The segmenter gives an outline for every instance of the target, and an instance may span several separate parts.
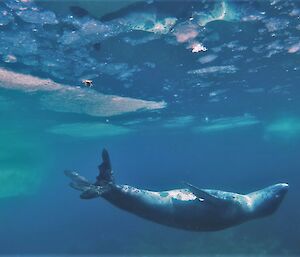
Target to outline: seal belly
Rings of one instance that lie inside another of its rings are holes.
[[[108,192],[101,196],[114,205],[122,209],[135,214],[143,218],[162,224],[170,226],[175,226],[176,222],[176,212],[174,208],[173,201],[172,197],[168,197],[168,191],[164,192],[157,192],[145,190],[141,190],[130,186],[124,185],[116,185]]]
[[[101,196],[114,205],[122,209],[146,219],[169,226],[191,230],[198,230],[197,224],[199,224],[199,217],[201,218],[205,209],[210,210],[192,194],[185,189],[157,192],[145,190],[141,190],[127,185],[116,185],[108,192]]]
[[[229,226],[226,221],[227,211],[225,207],[222,212],[219,209],[204,201],[202,202],[197,199],[195,200],[187,201],[183,201],[173,200],[173,207],[175,211],[174,220],[175,221],[173,226],[187,230],[196,231],[214,231],[221,230]]]
[[[101,196],[114,205],[122,209],[141,217],[155,222],[161,224],[182,229],[196,231],[216,231],[230,226],[230,224],[226,222],[226,209],[225,207],[221,213],[218,207],[217,209],[209,203],[200,200],[187,190],[182,189],[158,192],[138,189],[127,185],[116,185],[108,192]]]

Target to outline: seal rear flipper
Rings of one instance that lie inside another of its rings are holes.
[[[109,185],[98,186],[96,185],[91,184],[87,186],[81,185],[71,182],[70,185],[73,189],[77,190],[82,192],[80,196],[81,199],[91,199],[99,197],[104,193],[109,191],[110,189]]]
[[[64,170],[65,175],[71,179],[73,183],[80,185],[84,185],[87,186],[91,184],[86,178],[78,174],[77,172],[73,171],[66,170],[65,172]]]
[[[109,185],[103,186],[99,186],[91,185],[89,189],[85,190],[80,196],[81,199],[91,199],[99,197],[103,194],[109,191],[110,189]]]
[[[102,154],[102,163],[98,166],[99,172],[99,176],[97,176],[97,183],[101,184],[100,185],[104,183],[114,183],[114,180],[112,168],[109,155],[107,150],[105,149],[103,149]]]
[[[220,206],[220,205],[224,205],[229,203],[225,200],[220,198],[218,198],[193,185],[186,182],[184,182],[184,183],[189,191],[193,193],[200,201],[205,201],[212,204]]]
[[[99,197],[104,193],[109,191],[111,188],[111,184],[107,183],[104,183],[100,185],[96,185],[92,183],[90,183],[87,179],[80,175],[76,172],[72,171],[65,171],[65,175],[71,179],[72,180],[70,184],[70,186],[74,189],[82,192],[82,193],[79,198],[86,199],[90,199],[94,198]]]

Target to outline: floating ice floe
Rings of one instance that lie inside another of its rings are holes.
[[[54,92],[48,94],[42,97],[41,102],[44,107],[48,109],[60,112],[70,112],[83,114],[87,114],[93,116],[104,117],[118,115],[130,112],[134,112],[140,110],[154,110],[163,108],[167,105],[163,102],[148,101],[130,98],[126,97],[122,97],[110,95],[105,95],[91,89],[75,88],[67,88],[67,89]]]
[[[29,8],[35,7],[35,6],[32,0],[6,0],[2,2],[10,9],[15,11],[20,10],[25,10]]]
[[[194,74],[199,75],[203,74],[218,73],[228,73],[226,74],[234,73],[239,69],[233,65],[227,65],[225,66],[212,66],[199,69],[193,70],[188,71],[188,74]]]
[[[270,32],[274,32],[285,29],[288,27],[289,23],[289,21],[284,19],[276,18],[272,18],[264,20],[265,21],[265,25],[268,31]]]
[[[204,64],[209,63],[214,61],[218,56],[213,54],[208,54],[210,55],[206,55],[204,56],[199,58],[198,61],[202,64]]]
[[[112,125],[113,124],[99,123],[73,123],[69,124],[63,124],[55,126],[49,129],[48,132],[61,135],[65,135],[73,137],[86,138],[86,139],[91,138],[95,138],[113,136],[123,135],[132,132],[132,130],[122,126]]]
[[[196,42],[191,42],[188,46],[188,47],[186,48],[191,49],[192,52],[195,53],[208,51],[206,50],[208,49],[199,42],[195,41]]]
[[[149,68],[154,69],[156,66],[156,64],[152,62],[145,62],[144,65]]]
[[[170,29],[174,26],[177,20],[177,18],[173,17],[167,17],[160,19],[157,17],[156,13],[152,12],[146,12],[144,13],[133,13],[126,16],[125,17],[116,19],[115,22],[126,28],[130,30],[135,30],[155,33],[158,34],[165,34],[169,33]]]
[[[133,112],[140,110],[152,110],[161,109],[167,106],[165,102],[148,101],[126,97],[121,97],[113,95],[105,95],[92,89],[78,87],[74,87],[57,83],[49,79],[43,79],[29,75],[17,73],[0,68],[0,87],[10,89],[20,90],[26,92],[31,92],[36,91],[45,92],[41,100],[44,107],[51,110],[62,112],[70,112],[87,114],[93,116],[106,116],[119,115],[124,113]]]
[[[54,12],[50,11],[45,11],[41,10],[35,5],[34,1],[28,0],[5,0],[4,3],[9,9],[14,11],[17,16],[22,20],[29,23],[40,24],[56,24],[59,22],[58,21]],[[0,8],[0,12],[1,14],[1,10]]]
[[[209,97],[213,97],[221,95],[226,93],[229,89],[218,89],[220,90],[216,90],[209,93]]]
[[[172,30],[172,34],[175,36],[178,43],[184,43],[188,42],[189,44],[187,48],[192,50],[192,52],[196,53],[208,50],[201,43],[196,41],[196,37],[200,34],[204,26],[211,22],[219,20],[232,20],[237,19],[237,14],[229,4],[224,1],[214,3],[214,9],[210,11],[206,10],[205,12],[199,11],[201,12],[194,11],[189,21],[185,21],[180,23],[177,23]]]
[[[98,69],[102,72],[100,73],[106,74],[117,77],[118,80],[124,81],[128,79],[134,75],[135,73],[140,71],[141,69],[137,66],[136,65],[131,67],[126,63],[99,63],[98,65]]]
[[[38,45],[35,38],[29,33],[25,31],[18,31],[17,33],[14,31],[1,31],[0,29],[0,39],[1,37],[0,46],[0,53],[4,55],[6,55],[10,54],[16,56],[20,56],[33,55],[39,53]]]
[[[79,48],[79,46],[97,42],[102,41],[109,38],[117,35],[124,31],[124,28],[115,23],[106,24],[90,18],[86,18],[82,20],[76,20],[76,24],[79,28],[76,30],[68,31],[64,31],[63,35],[58,41],[69,47]]]
[[[272,56],[275,54],[279,54],[279,53],[283,52],[284,48],[285,48],[283,42],[279,41],[281,40],[277,40],[269,44],[266,48],[267,52],[266,57],[270,58]]]
[[[297,43],[293,45],[288,48],[288,53],[297,53],[300,49],[300,42]]]
[[[287,85],[276,85],[272,87],[268,90],[268,93],[273,94],[280,94],[285,95],[283,94],[288,94],[290,93],[291,85],[285,84]]]
[[[160,36],[156,34],[148,34],[144,36],[140,38],[141,37],[137,38],[125,37],[124,36],[123,41],[133,46],[139,45],[141,44],[145,44],[149,42],[160,38]]]
[[[268,124],[265,128],[265,136],[266,138],[270,138],[274,137],[275,138],[279,138],[288,140],[290,139],[299,138],[300,136],[300,118],[296,116],[292,116],[294,117],[290,117],[280,118]]]
[[[204,132],[202,133],[209,132],[216,132],[220,131],[233,129],[246,127],[255,125],[260,123],[260,122],[255,116],[248,114],[243,116],[229,117],[210,120],[206,120],[204,124],[194,128],[195,133],[196,132]]]
[[[235,20],[239,18],[239,13],[234,10],[233,6],[230,5],[230,2],[225,1],[215,2],[215,6],[213,10],[209,12],[195,12],[192,17],[197,23],[197,24],[201,26],[205,26],[209,23],[214,21],[223,20],[228,21]]]
[[[300,16],[300,8],[295,8],[292,10],[291,11],[289,14],[291,16]]]
[[[175,36],[178,43],[184,43],[196,38],[198,36],[199,32],[199,27],[195,24],[188,22],[190,23],[183,23],[185,22],[178,24],[174,29],[173,33]]]
[[[14,20],[14,18],[12,14],[8,11],[0,6],[0,27],[3,26],[7,25],[8,24]]]
[[[53,81],[49,79],[43,79],[29,75],[27,75],[10,71],[2,68],[0,68],[0,87],[10,89],[15,89],[25,91],[46,91],[61,90],[65,87],[64,86]]]
[[[168,128],[181,128],[186,127],[192,124],[195,120],[196,119],[192,116],[179,116],[181,117],[177,117],[167,120],[163,125],[163,127]]]
[[[5,56],[2,57],[4,58],[2,58],[4,62],[9,63],[13,63],[17,62],[17,60],[16,56],[12,55],[13,54],[9,54]]]
[[[55,13],[49,11],[39,11],[35,9],[34,10],[30,9],[24,9],[26,10],[21,10],[16,12],[17,15],[24,21],[29,23],[42,24],[58,24],[58,19],[57,21]]]

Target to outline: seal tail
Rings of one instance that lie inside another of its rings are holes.
[[[91,199],[99,197],[101,197],[103,193],[108,192],[110,189],[110,185],[108,184],[97,185],[90,182],[85,178],[74,171],[67,171],[69,170],[65,171],[65,175],[71,179],[71,181],[69,185],[74,189],[82,192],[80,196],[80,198],[85,199]]]
[[[99,172],[99,177],[98,175],[96,183],[91,183],[84,177],[74,171],[65,171],[65,175],[71,179],[70,186],[74,189],[82,192],[79,198],[86,199],[90,199],[99,197],[105,193],[109,191],[114,184],[114,180],[113,176],[112,171],[109,155],[106,149],[103,149],[102,154],[102,164],[98,166]]]

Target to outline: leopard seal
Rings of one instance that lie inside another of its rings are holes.
[[[122,185],[116,184],[114,180],[109,156],[105,148],[102,153],[102,157],[103,161],[99,168],[100,173],[96,183],[92,183],[74,171],[65,171],[65,173],[71,180],[71,187],[82,192],[81,199],[89,199],[101,197],[116,206],[143,218],[161,224],[181,229],[195,231],[216,231],[231,227],[245,222],[251,220],[267,216],[272,214],[277,210],[288,190],[288,184],[284,183],[276,184],[248,194],[241,194],[211,189],[201,189],[188,183],[185,184],[185,188],[168,190],[159,192],[136,188],[128,185]]]

